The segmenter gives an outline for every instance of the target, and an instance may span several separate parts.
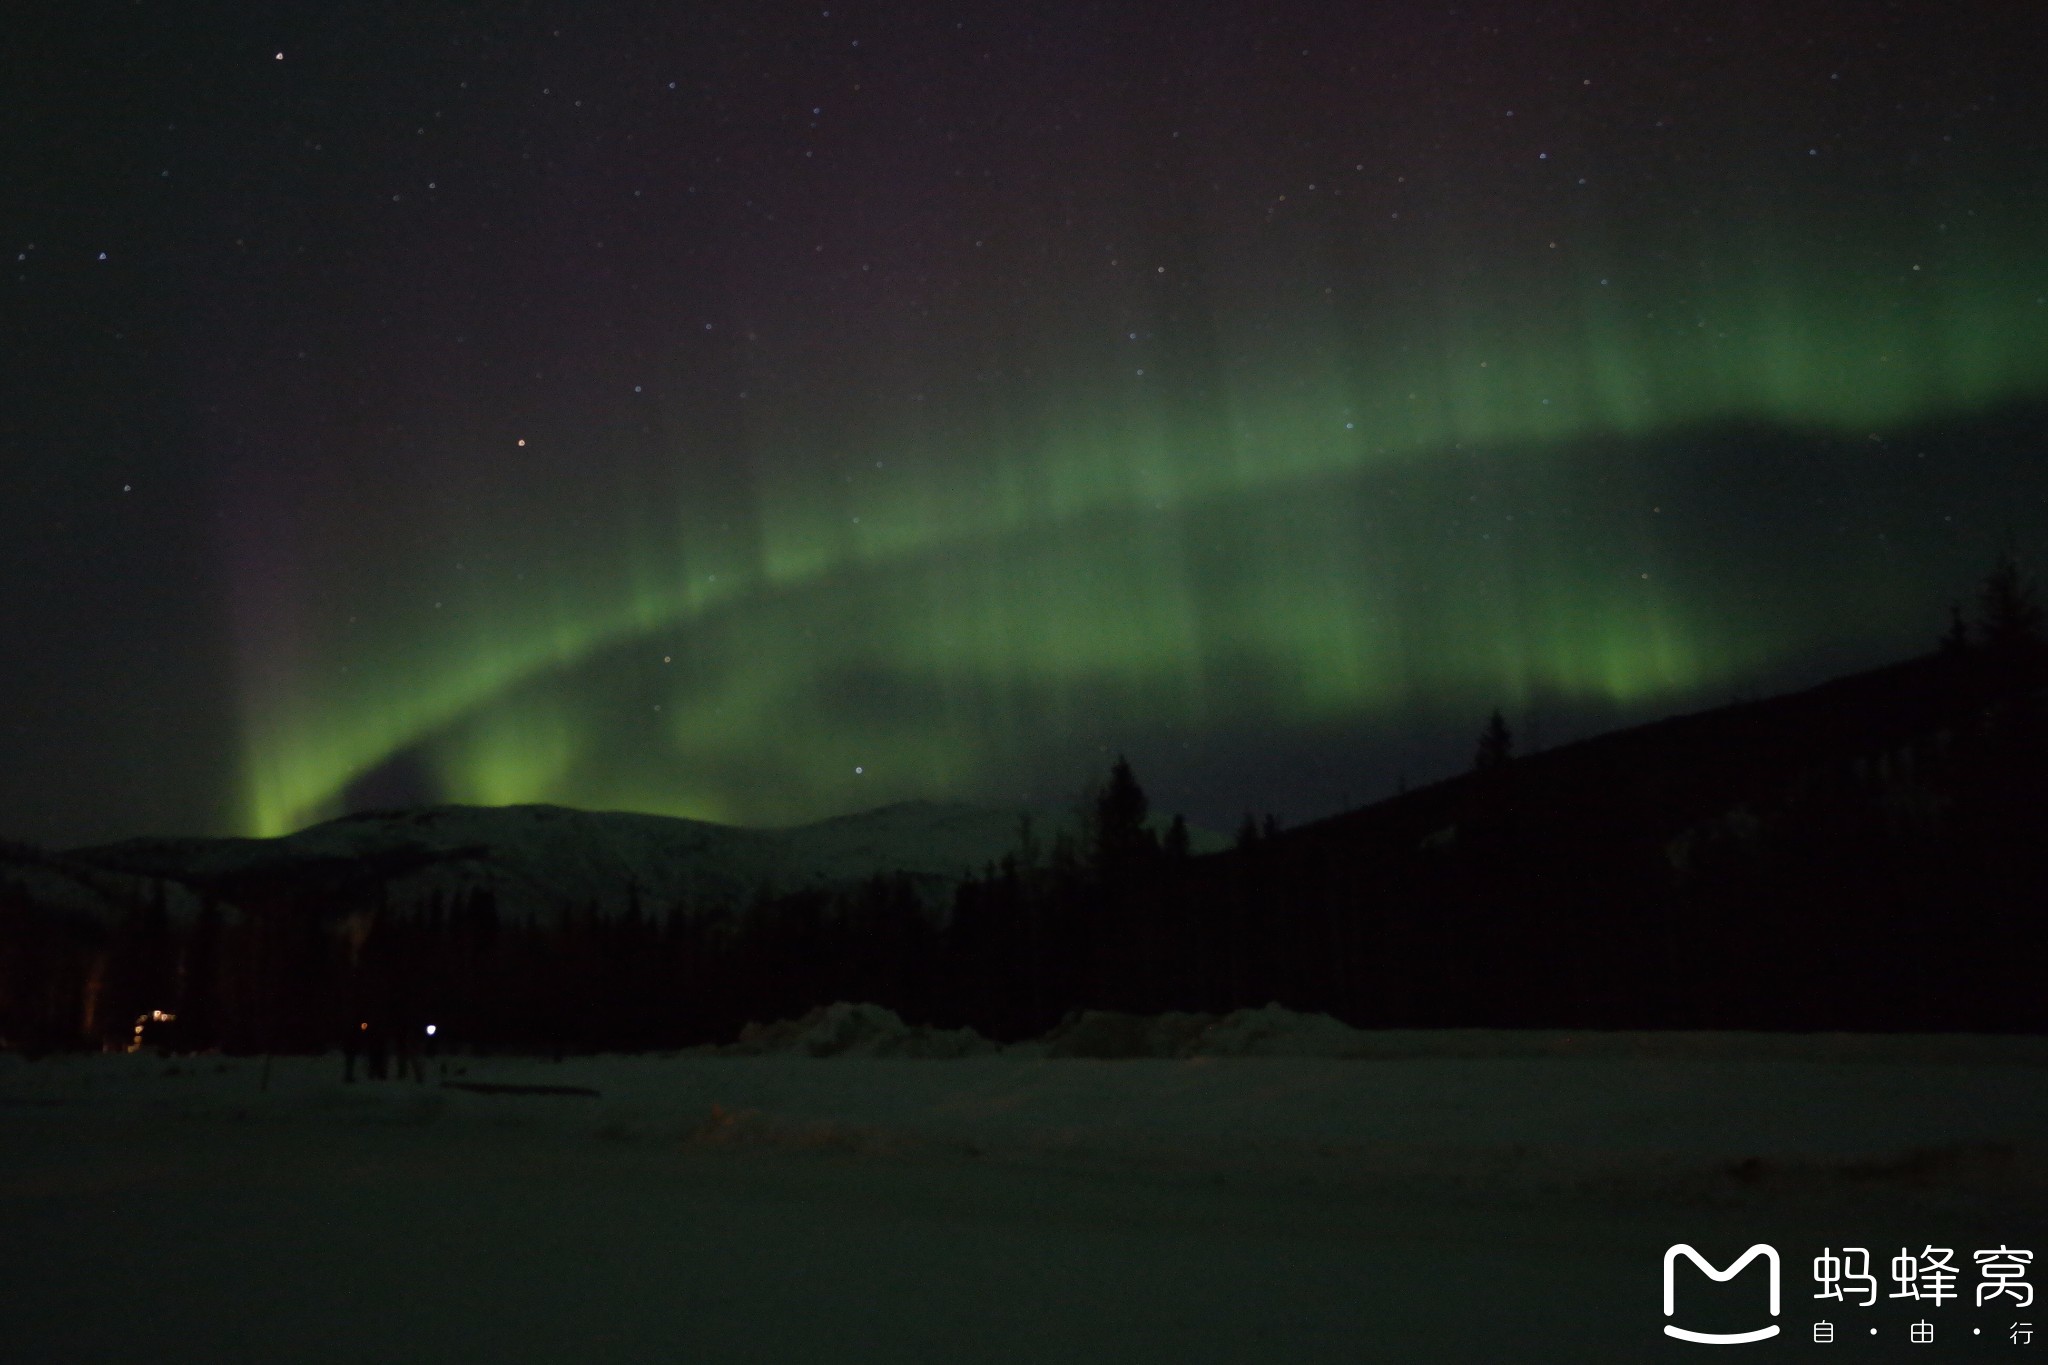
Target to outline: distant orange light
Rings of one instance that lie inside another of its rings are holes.
[[[361,1022],[359,1025],[359,1030],[367,1030],[367,1022]]]
[[[176,1014],[158,1009],[138,1017],[135,1023],[131,1043],[126,1050],[132,1053],[141,1049],[146,1028],[151,1022],[175,1022]]]

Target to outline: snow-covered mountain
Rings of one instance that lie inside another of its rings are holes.
[[[395,902],[423,901],[435,893],[451,898],[483,886],[494,894],[500,915],[521,918],[586,907],[617,915],[636,903],[646,913],[662,914],[678,904],[700,912],[744,905],[759,893],[851,885],[882,873],[906,873],[933,899],[1017,848],[1022,812],[945,803],[908,802],[788,829],[751,829],[649,814],[586,811],[547,805],[495,807],[445,806],[348,816],[275,839],[218,838],[140,839],[74,852],[67,860],[130,876],[161,877],[237,900],[318,889],[344,894],[381,885]],[[1056,823],[1042,813],[1034,815],[1035,838],[1049,844]],[[1198,849],[1220,841],[1198,836]]]
[[[131,907],[144,905],[160,894],[168,914],[181,920],[197,909],[197,896],[185,886],[63,854],[52,853],[24,845],[0,842],[0,896],[28,903],[44,913],[107,922],[120,919]]]

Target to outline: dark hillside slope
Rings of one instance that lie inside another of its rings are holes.
[[[1911,660],[1785,696],[1684,716],[1584,741],[1294,830],[1227,858],[1237,866],[1204,882],[1249,881],[1276,899],[1295,992],[1364,1023],[1632,1026],[2039,1028],[2047,1021],[2026,960],[2038,966],[2048,885],[2048,773],[2033,687],[1978,651]]]

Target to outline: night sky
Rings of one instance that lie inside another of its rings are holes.
[[[1999,550],[2048,548],[2048,140],[2041,5],[1958,0],[1117,3],[152,3],[48,5],[9,15],[0,85],[0,835],[64,845],[142,833],[277,833],[364,805],[537,801],[788,824],[908,798],[1058,803],[1125,750],[1160,806],[1227,829],[1248,808],[1299,820],[1461,767],[1493,706],[1540,744],[1924,649]]]

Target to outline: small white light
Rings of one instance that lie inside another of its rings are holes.
[[[434,1036],[437,1031],[437,1026],[431,1023],[425,1026],[425,1033],[429,1036]]]

